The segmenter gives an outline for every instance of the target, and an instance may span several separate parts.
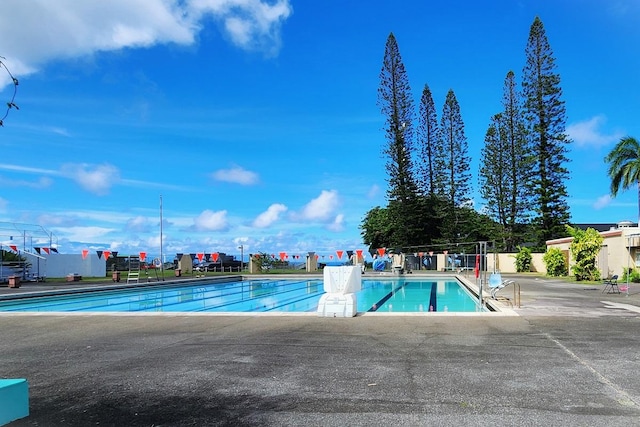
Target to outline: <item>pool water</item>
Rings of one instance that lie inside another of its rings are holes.
[[[185,285],[181,284],[144,286],[132,288],[86,291],[57,295],[33,296],[0,300],[0,311],[7,312],[315,312],[320,298],[324,292],[322,279],[284,280],[249,280]],[[439,278],[362,280],[362,290],[357,293],[357,312],[471,312],[484,311],[468,291],[454,278]]]

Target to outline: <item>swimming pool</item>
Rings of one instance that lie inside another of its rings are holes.
[[[5,299],[0,300],[0,312],[46,312],[51,313],[90,312],[107,313],[116,312],[137,313],[156,312],[179,313],[235,312],[240,313],[271,312],[316,312],[320,296],[324,293],[323,279],[267,279],[189,284],[162,284],[114,289],[103,289],[69,293]],[[411,278],[373,279],[363,278],[361,291],[357,293],[357,312],[405,313],[426,312],[476,312],[485,311],[467,289],[452,277],[437,278]]]

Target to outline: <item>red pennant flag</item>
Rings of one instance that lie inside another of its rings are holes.
[[[281,261],[284,261],[287,255],[286,252],[280,252],[279,255]]]
[[[140,261],[144,262],[146,258],[147,253],[145,252],[139,252]]]
[[[317,253],[315,256],[316,260],[320,259],[319,258],[319,256]]]
[[[89,250],[85,249],[83,250],[82,251],[82,259],[84,260],[88,256]]]
[[[382,257],[385,256],[386,250],[385,248],[378,248],[377,251],[378,255]]]
[[[204,257],[204,253],[197,253],[197,257],[199,262],[203,262],[202,261]]]
[[[215,252],[217,253],[212,253],[211,256],[214,262],[217,262],[219,258],[219,253]]]
[[[9,246],[13,251],[17,252],[18,250],[16,245],[9,245]]]
[[[342,258],[344,251],[340,250],[337,250],[336,253],[339,259],[343,259]]]
[[[50,248],[46,247],[43,247],[45,248],[41,248],[45,251],[46,254],[50,254]]]
[[[105,250],[104,252],[103,250],[103,254],[106,261],[109,257],[111,253],[111,251]]]
[[[329,257],[332,261],[333,259],[333,255],[330,255]]]
[[[356,250],[356,255],[358,259],[364,258],[363,257],[363,250],[359,249]]]

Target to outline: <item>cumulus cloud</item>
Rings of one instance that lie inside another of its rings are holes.
[[[221,169],[216,171],[211,174],[212,178],[218,181],[241,184],[242,185],[250,185],[254,184],[258,182],[258,176],[255,172],[249,171],[238,166],[233,167],[228,169]]]
[[[599,197],[593,205],[593,208],[597,210],[603,208],[607,206],[611,203],[612,199],[610,195],[604,195],[600,197]]]
[[[282,204],[272,204],[266,211],[257,216],[252,225],[258,228],[265,228],[269,226],[275,222],[280,218],[280,214],[287,211],[287,207]]]
[[[219,24],[223,33],[237,47],[247,50],[261,51],[268,55],[275,55],[280,47],[280,31],[282,23],[292,14],[292,8],[289,0],[268,1],[264,0],[111,0],[107,2],[96,0],[58,0],[54,1],[38,0],[26,2],[22,0],[3,0],[3,10],[8,13],[0,14],[0,49],[14,75],[23,76],[37,71],[41,65],[54,59],[80,57],[100,51],[110,51],[130,47],[146,47],[158,44],[170,43],[189,45],[194,43],[203,21],[211,17]],[[6,84],[9,76],[3,76]]]
[[[225,231],[228,227],[227,214],[227,210],[219,211],[215,212],[210,210],[204,210],[199,216],[195,218],[193,226],[196,231]]]
[[[339,197],[337,191],[333,190],[323,190],[319,196],[308,203],[303,207],[301,211],[293,214],[292,219],[299,221],[312,221],[327,222],[333,220],[333,215],[339,204]]]
[[[344,215],[342,214],[338,214],[334,219],[332,223],[328,224],[327,227],[330,231],[339,232],[344,230]]]
[[[106,195],[111,187],[120,181],[120,175],[119,171],[115,166],[108,164],[99,165],[77,164],[64,164],[61,169],[64,174],[78,183],[83,188],[88,191],[97,195]]]
[[[574,123],[568,126],[567,127],[566,131],[569,137],[574,141],[576,145],[583,147],[602,147],[618,141],[624,134],[620,132],[606,133],[600,129],[606,124],[606,116],[599,115],[585,121]]]

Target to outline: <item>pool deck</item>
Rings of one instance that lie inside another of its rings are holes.
[[[0,316],[1,377],[28,379],[30,390],[30,416],[9,426],[203,426],[346,426],[385,425],[406,426],[429,425],[546,425],[633,426],[640,418],[640,285],[632,283],[630,294],[601,294],[602,285],[584,285],[544,278],[505,275],[521,284],[521,308],[513,308],[518,316],[361,316],[346,319],[322,318],[314,316],[224,316],[198,317],[175,314],[147,317],[97,315],[77,316]],[[0,294],[41,290],[50,285],[33,283],[18,289],[0,288]],[[508,297],[512,291],[507,288],[501,292]]]

